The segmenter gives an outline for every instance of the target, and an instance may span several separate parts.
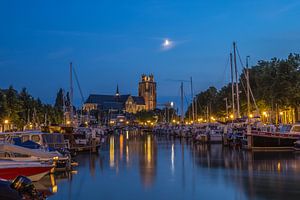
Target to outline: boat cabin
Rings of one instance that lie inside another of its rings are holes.
[[[20,138],[22,143],[26,142],[27,141],[32,141],[44,147],[47,147],[55,149],[61,148],[65,148],[67,146],[66,145],[63,134],[57,133],[46,133],[35,131],[37,132],[31,131],[27,131],[29,132],[24,131],[26,132],[18,132],[10,133],[6,133],[4,137],[9,138],[7,137],[14,138],[18,137]]]

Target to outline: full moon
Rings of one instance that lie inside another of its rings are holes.
[[[164,47],[167,47],[171,45],[171,44],[170,40],[166,39],[163,44]]]

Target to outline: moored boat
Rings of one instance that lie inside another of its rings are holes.
[[[247,139],[245,142],[244,147],[254,150],[293,150],[296,142],[300,139],[300,124],[294,124],[292,125],[287,125],[281,126],[278,132],[274,131],[274,129],[270,128],[268,130],[264,130],[263,128],[253,130],[252,129],[250,134],[246,134]]]
[[[39,180],[50,172],[53,167],[52,165],[44,164],[42,164],[38,162],[20,162],[16,161],[0,160],[0,178],[8,180],[14,180],[16,177],[21,176],[25,176],[29,178],[33,181],[37,181]]]

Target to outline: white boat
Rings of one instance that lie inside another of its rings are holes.
[[[55,164],[56,170],[59,169],[66,169],[70,168],[70,157],[66,156],[64,156],[58,152],[56,151],[51,152],[43,150],[44,149],[31,149],[11,144],[6,144],[2,143],[4,144],[0,144],[0,159],[5,160],[17,161],[30,162],[39,162]]]

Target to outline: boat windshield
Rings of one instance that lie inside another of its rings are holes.
[[[290,131],[293,132],[298,132],[299,134],[300,130],[300,126],[293,126],[292,130]]]
[[[280,129],[280,133],[285,133],[290,132],[292,126],[290,125],[283,125]]]
[[[43,141],[49,145],[50,144],[64,144],[64,138],[62,134],[43,134],[42,137],[43,137]]]

